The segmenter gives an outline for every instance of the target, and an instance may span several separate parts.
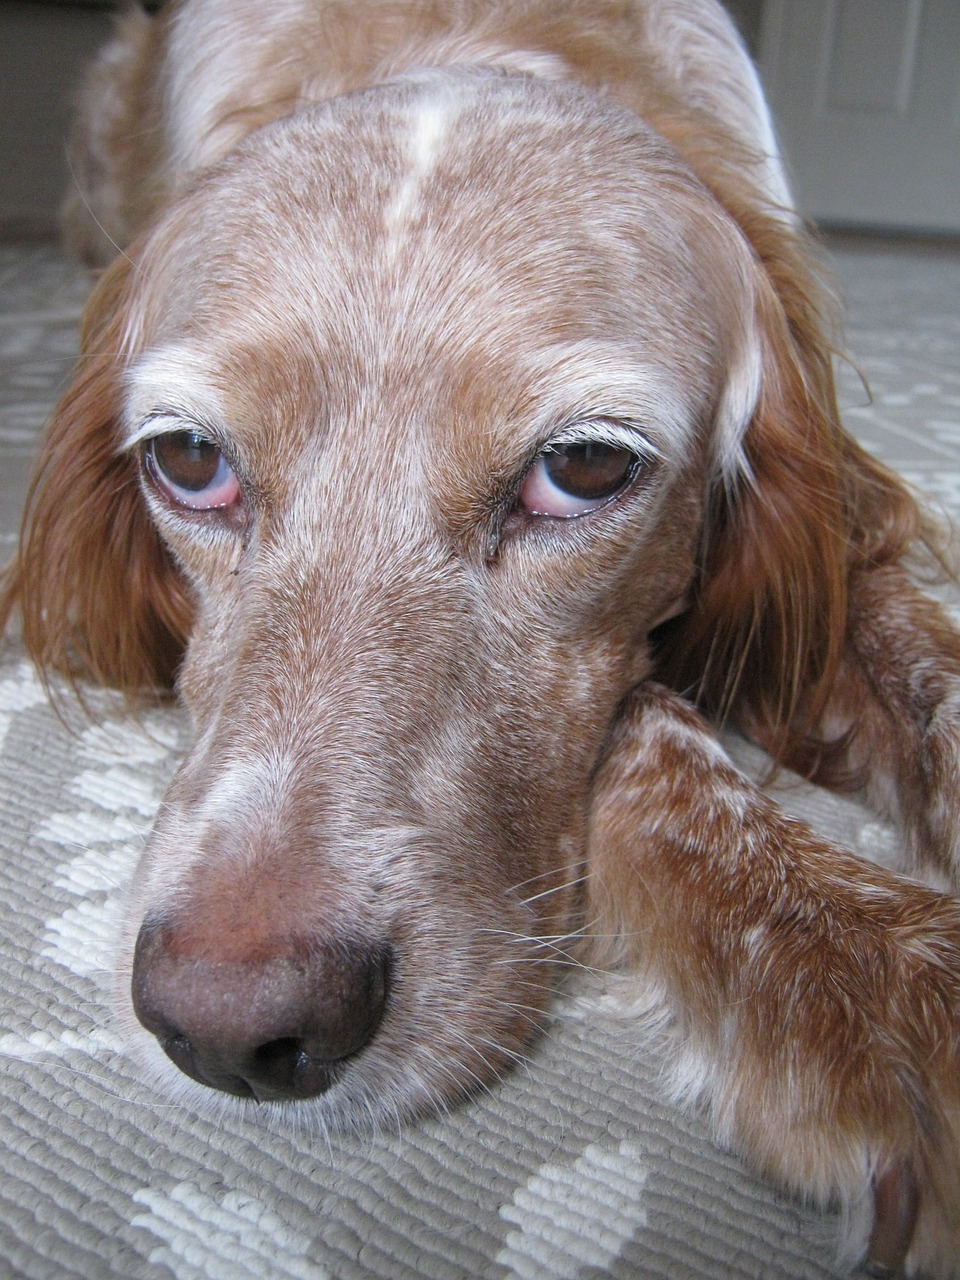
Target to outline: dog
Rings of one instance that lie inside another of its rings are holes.
[[[940,533],[903,486],[843,432],[832,387],[833,310],[787,186],[758,80],[728,17],[712,0],[178,0],[123,19],[82,93],[67,239],[103,272],[86,310],[81,360],[41,445],[17,556],[4,577],[2,615],[17,611],[35,663],[145,695],[175,686],[197,727],[134,878],[119,969],[132,1035],[160,1075],[264,1103],[299,1102],[329,1128],[377,1125],[446,1105],[509,1066],[542,1027],[559,961],[628,971],[672,1027],[672,1093],[705,1106],[719,1135],[771,1179],[820,1203],[875,1206],[869,1253],[875,1266],[940,1276],[960,1275],[960,907],[958,899],[960,640],[943,611],[912,584],[910,563],[941,552]],[[729,763],[706,716],[730,716],[778,761],[822,782],[859,789],[903,830],[902,876],[867,864],[789,819]]]

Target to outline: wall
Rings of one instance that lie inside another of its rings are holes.
[[[59,206],[68,178],[64,144],[81,67],[110,32],[110,16],[104,7],[5,0],[0,5],[0,235],[19,238],[44,238],[56,234]]]

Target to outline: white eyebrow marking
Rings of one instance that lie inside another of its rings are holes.
[[[607,343],[560,343],[549,348],[532,372],[538,383],[546,389],[540,402],[538,429],[544,440],[567,443],[587,439],[641,450],[648,458],[679,466],[687,461],[695,444],[699,411],[695,397],[662,366],[641,362],[631,350]]]
[[[425,181],[434,168],[441,153],[442,145],[459,110],[455,101],[448,93],[439,93],[420,104],[411,121],[411,128],[406,141],[406,151],[410,167],[402,178],[393,199],[385,210],[384,220],[388,236],[388,252],[392,261],[400,249],[408,225],[420,202],[420,195]]]
[[[590,442],[638,451],[648,461],[662,461],[666,456],[664,450],[651,442],[645,424],[627,419],[613,420],[602,408],[599,412],[586,414],[560,429],[549,441],[549,446],[586,443]]]
[[[224,418],[221,399],[199,354],[184,346],[170,345],[150,351],[134,364],[127,374],[123,421],[123,448],[129,449],[142,441],[178,428],[176,423],[191,423],[207,427],[216,433]]]

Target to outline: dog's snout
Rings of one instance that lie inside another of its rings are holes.
[[[363,942],[300,940],[247,955],[237,952],[225,958],[191,946],[189,937],[170,924],[147,921],[141,928],[135,952],[132,982],[133,1005],[139,1020],[157,1039],[166,1054],[185,1074],[212,1088],[261,1101],[307,1098],[325,1092],[338,1079],[343,1063],[370,1042],[380,1024],[386,1005],[391,952],[389,946]]]

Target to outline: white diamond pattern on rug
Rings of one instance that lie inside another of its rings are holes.
[[[83,767],[68,788],[78,801],[77,809],[52,815],[40,827],[37,835],[75,853],[57,868],[55,883],[77,899],[75,905],[45,922],[43,954],[79,975],[91,978],[106,986],[118,937],[120,900],[164,791],[165,776],[158,776],[156,766],[163,766],[177,749],[177,735],[163,718],[154,715],[140,723],[119,716],[87,727],[77,741],[76,758]]]
[[[647,1222],[642,1196],[648,1175],[639,1146],[623,1140],[617,1146],[592,1143],[574,1162],[546,1164],[516,1192],[512,1202],[501,1209],[501,1217],[515,1225],[497,1259],[509,1269],[510,1280],[574,1280],[580,1271],[591,1266],[603,1270],[619,1256],[624,1246],[636,1238]]]

